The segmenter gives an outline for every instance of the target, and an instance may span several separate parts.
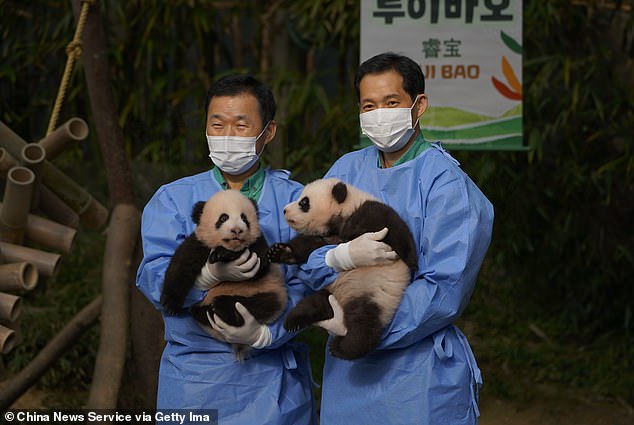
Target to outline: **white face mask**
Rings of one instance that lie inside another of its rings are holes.
[[[418,123],[418,117],[413,127],[411,112],[412,108],[417,104],[418,97],[410,108],[379,108],[359,115],[362,132],[375,144],[378,149],[384,152],[395,152],[402,148],[409,140],[413,134]]]
[[[244,173],[258,161],[259,157],[263,150],[258,154],[256,151],[256,143],[270,123],[267,124],[259,135],[254,137],[228,136],[214,136],[206,135],[210,154],[209,156],[215,165],[225,172],[231,175],[238,175]]]

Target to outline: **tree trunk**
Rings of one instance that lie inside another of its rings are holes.
[[[115,104],[109,74],[106,39],[98,2],[90,7],[82,39],[83,43],[82,56],[93,118],[105,168],[110,196],[110,204],[116,212],[120,205],[125,212],[122,217],[113,217],[110,223],[104,259],[116,258],[115,264],[104,264],[102,327],[101,338],[89,400],[86,407],[112,409],[117,407],[124,366],[128,334],[129,308],[146,310],[149,302],[141,297],[131,297],[130,287],[134,274],[131,265],[135,265],[135,246],[140,228],[139,214],[128,210],[135,205],[135,196],[129,163],[124,148],[123,132],[118,123],[119,114]],[[150,334],[160,332],[160,316],[155,312],[132,324],[141,329],[131,334],[146,332]],[[162,347],[157,344],[134,351],[138,357],[132,360],[143,364],[155,360]],[[73,9],[77,19],[83,3],[79,0],[72,0]],[[155,386],[152,393],[143,395],[149,399],[156,399]],[[143,377],[155,382],[155,377]],[[118,270],[105,269],[118,266]],[[140,387],[151,388],[150,384]]]
[[[95,128],[101,151],[106,172],[110,196],[111,206],[121,203],[135,204],[135,199],[131,174],[127,157],[125,153],[123,132],[118,123],[119,113],[114,101],[109,74],[110,69],[107,54],[107,47],[101,14],[99,13],[100,2],[96,2],[90,8],[82,37],[83,47],[82,59],[88,89]],[[82,0],[73,0],[73,9],[77,18],[82,4]]]

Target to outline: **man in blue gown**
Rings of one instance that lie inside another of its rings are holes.
[[[366,191],[393,207],[407,223],[417,244],[419,259],[418,268],[377,350],[358,360],[348,361],[335,358],[326,352],[321,409],[321,425],[376,424],[475,425],[478,417],[477,392],[482,382],[480,373],[466,338],[454,324],[467,305],[491,237],[493,214],[492,205],[452,157],[439,146],[426,141],[418,125],[418,117],[424,113],[428,104],[424,89],[424,77],[419,66],[409,58],[389,52],[373,57],[360,65],[355,84],[359,100],[361,129],[373,143],[370,147],[346,154],[334,163],[325,177],[335,177]],[[343,247],[324,247],[314,251],[299,275],[316,290],[331,282],[344,265],[362,266],[389,260],[382,242],[376,241],[375,253],[360,252],[353,242]],[[332,334],[345,335],[345,319],[337,313],[334,318],[322,325]],[[336,312],[338,304],[330,298]]]
[[[252,77],[233,75],[218,80],[208,92],[206,106],[206,134],[214,169],[174,181],[159,188],[144,209],[142,219],[142,236],[144,257],[137,273],[137,286],[157,308],[161,310],[160,297],[165,273],[175,249],[195,228],[191,215],[192,206],[199,201],[205,201],[215,193],[229,188],[236,189],[257,202],[260,227],[268,244],[290,240],[292,234],[283,216],[283,207],[299,195],[303,186],[289,179],[289,172],[262,168],[259,157],[265,146],[276,136],[275,103],[270,89]],[[225,326],[221,330],[228,341],[250,345],[254,348],[242,364],[236,361],[230,344],[213,339],[200,328],[188,312],[173,316],[163,314],[166,344],[160,364],[157,409],[217,409],[220,424],[262,424],[279,425],[314,424],[316,420],[309,363],[303,346],[289,342],[292,335],[285,333],[280,320],[269,326],[259,325],[246,311],[244,327]],[[206,289],[223,280],[239,281],[253,276],[260,264],[257,257],[248,253],[228,264],[217,263],[203,268],[194,288],[188,293],[185,308],[202,299]],[[292,265],[284,268],[290,301],[289,309],[304,295],[305,287],[296,277]]]

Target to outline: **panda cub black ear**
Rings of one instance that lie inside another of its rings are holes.
[[[347,196],[347,188],[346,184],[342,182],[339,182],[333,186],[332,191],[333,198],[339,203],[343,203],[345,200]]]
[[[204,201],[199,201],[193,206],[191,215],[194,222],[197,226],[199,224],[200,218],[202,214],[205,203]]]

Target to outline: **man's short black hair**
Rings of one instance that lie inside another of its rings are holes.
[[[369,74],[379,74],[393,70],[399,73],[403,79],[403,90],[408,93],[413,102],[418,95],[424,93],[425,89],[425,82],[423,73],[420,66],[408,57],[391,52],[387,52],[375,56],[367,60],[360,65],[355,80],[355,87],[357,98],[360,98],[360,83],[363,77]]]
[[[207,92],[205,107],[205,117],[207,116],[209,105],[213,97],[220,96],[236,96],[245,93],[253,95],[258,100],[258,107],[263,126],[275,118],[276,104],[272,92],[268,86],[251,76],[239,74],[233,74],[224,77],[215,82]]]

